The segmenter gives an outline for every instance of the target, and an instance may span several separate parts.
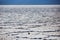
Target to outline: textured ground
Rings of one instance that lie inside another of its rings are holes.
[[[47,5],[43,6],[44,5],[38,5],[34,6],[30,5],[31,6],[26,5],[24,6],[22,5],[18,6],[20,5],[15,6],[17,5],[14,6],[10,5],[11,6],[5,5],[6,6],[0,5],[0,40],[60,40],[60,6],[55,6],[49,5],[51,6]]]

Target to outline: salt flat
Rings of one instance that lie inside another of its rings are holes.
[[[0,5],[0,40],[60,40],[60,5]]]

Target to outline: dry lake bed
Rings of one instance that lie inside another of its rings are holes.
[[[60,5],[0,5],[0,40],[60,40]]]

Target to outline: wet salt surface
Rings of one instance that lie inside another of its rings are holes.
[[[49,5],[51,6],[47,5],[42,6],[44,5],[40,5],[38,6],[39,5],[31,6],[33,5],[27,6],[28,5],[24,6],[20,5],[19,7],[19,5],[15,6],[9,5],[11,6],[7,5],[9,6],[5,5],[6,6],[1,5],[0,8],[0,40],[60,40],[60,6],[58,5],[53,5],[55,6]]]

